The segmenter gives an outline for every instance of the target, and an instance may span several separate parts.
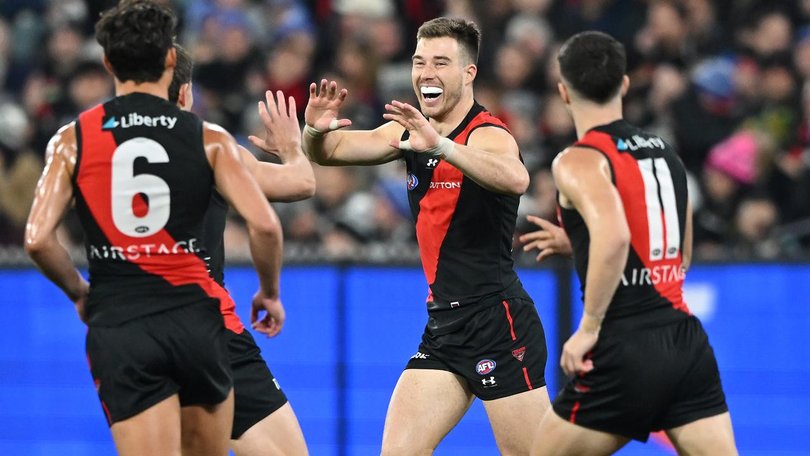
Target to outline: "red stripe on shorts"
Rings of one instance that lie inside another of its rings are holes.
[[[506,316],[509,324],[511,335],[513,341],[516,340],[516,336],[513,324],[513,320],[510,311],[508,302],[504,299],[503,304],[504,308],[505,306]]]
[[[529,390],[531,390],[534,388],[533,387],[530,380],[528,372],[526,367],[524,367],[522,368],[525,380]]]
[[[578,400],[574,405],[572,409],[571,414],[569,420],[570,422],[576,424],[575,420],[577,412],[580,407],[580,403]]]

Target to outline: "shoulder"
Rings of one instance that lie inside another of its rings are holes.
[[[202,124],[204,139],[207,145],[210,141],[211,143],[220,142],[234,141],[233,136],[225,129],[219,125],[211,122],[203,121]]]
[[[487,149],[494,148],[512,150],[517,151],[518,147],[516,141],[510,132],[503,126],[488,124],[484,124],[475,128],[470,134],[467,141],[468,145]]]
[[[46,153],[46,159],[50,158],[51,156],[58,155],[69,157],[75,157],[77,150],[77,141],[76,126],[75,122],[70,122],[59,129],[51,138],[47,146]]]
[[[556,179],[565,178],[572,174],[590,171],[605,171],[610,172],[609,167],[609,163],[604,154],[597,150],[589,147],[572,146],[565,149],[556,156],[552,163],[552,173]]]

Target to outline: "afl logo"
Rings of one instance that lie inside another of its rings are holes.
[[[476,372],[480,375],[484,375],[488,374],[494,370],[496,366],[495,360],[487,359],[483,359],[477,363],[476,368]]]
[[[410,191],[417,187],[419,182],[417,178],[414,174],[410,173],[409,173],[407,177],[407,189]]]

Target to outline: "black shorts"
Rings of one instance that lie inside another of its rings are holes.
[[[664,326],[636,330],[599,339],[592,353],[594,370],[569,381],[553,402],[553,409],[560,417],[577,425],[646,442],[650,432],[674,428],[704,418],[720,414],[728,411],[714,354],[702,325],[696,317],[690,317]]]
[[[219,403],[225,400],[232,386],[231,371],[227,352],[224,322],[217,305],[206,302],[181,307],[131,320],[114,327],[89,327],[86,338],[86,353],[96,388],[109,425],[131,417],[177,393],[182,406]]]
[[[246,431],[254,425],[287,403],[287,399],[263,358],[260,350],[249,330],[244,330],[239,334],[227,330],[228,348],[233,376],[235,400],[234,422],[232,432],[232,439],[238,439]]]
[[[417,352],[409,361],[405,369],[433,369],[449,371],[466,379],[472,394],[483,400],[494,400],[545,386],[544,370],[547,358],[547,350],[543,328],[538,314],[532,300],[527,296],[504,300],[498,304],[482,307],[470,315],[458,328],[451,332],[438,334],[427,326]]]

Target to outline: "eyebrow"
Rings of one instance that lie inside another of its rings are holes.
[[[449,57],[445,56],[437,56],[433,58],[433,60],[440,61],[450,62],[453,60]],[[426,60],[425,58],[420,55],[413,55],[412,57],[412,61],[415,60]]]

